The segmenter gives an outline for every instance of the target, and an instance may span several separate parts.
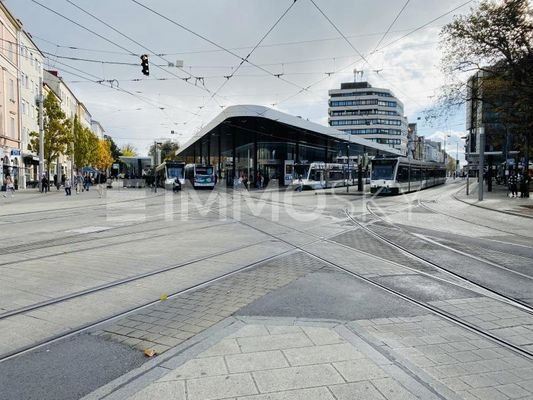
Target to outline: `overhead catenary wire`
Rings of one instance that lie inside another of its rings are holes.
[[[397,39],[394,40],[375,50],[374,49],[374,53],[382,50],[393,45],[394,44],[423,29],[440,19],[469,4],[475,0],[469,0],[452,9],[413,29],[406,34]],[[344,66],[331,73],[327,76],[308,85],[308,88],[315,86],[320,83],[326,80],[331,79],[331,77],[348,68],[350,68],[363,58]],[[292,95],[277,102],[273,105],[278,105],[287,101],[297,96],[303,92],[300,90]]]
[[[179,27],[184,30],[222,50],[241,60],[244,60],[244,58],[238,54],[231,50],[198,33],[152,8],[136,0],[129,0],[136,4],[174,25]],[[277,74],[272,73],[272,72],[249,60],[245,60],[245,62],[272,76],[300,89],[304,88],[303,87],[295,83],[285,79]]]
[[[70,0],[66,0],[67,2],[86,14],[90,16],[104,25],[115,32],[119,34],[123,37],[131,41],[144,49],[149,52],[155,53],[154,51],[145,45],[125,34],[101,19]],[[202,77],[196,76],[192,74],[180,67],[176,67],[180,70],[185,73],[191,78],[195,78],[195,83],[189,82],[189,80],[185,78],[179,76],[170,71],[164,69],[156,64],[152,64],[157,68],[161,69],[169,74],[181,79],[188,84],[197,87],[206,91],[210,94],[210,90],[206,87]],[[169,61],[160,55],[155,55],[164,60],[168,66]],[[198,82],[202,82],[202,86],[199,87],[196,83]]]
[[[115,46],[131,54],[135,54],[131,50],[117,43],[87,27],[79,23],[59,12],[47,6],[36,0],[30,0],[34,3],[62,18],[87,31],[94,35]],[[202,90],[208,91],[208,88],[198,86],[193,84],[193,86],[200,88]],[[156,65],[154,65],[165,72],[172,75],[172,73]],[[181,77],[184,82],[188,83],[186,78]],[[180,76],[173,74],[177,77]]]
[[[388,27],[387,29],[376,45],[372,53],[375,52],[383,41],[399,18],[410,2],[410,0],[407,0],[399,11],[394,19]]]

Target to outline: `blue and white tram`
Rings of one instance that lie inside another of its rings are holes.
[[[437,185],[446,183],[446,166],[442,163],[417,161],[402,157],[397,158],[377,158],[371,161],[371,179],[370,183],[371,189],[371,193],[384,194],[398,194],[411,192],[420,190]]]
[[[348,185],[355,177],[356,172],[351,165],[349,170],[347,164],[317,162],[313,162],[309,164],[294,164],[294,173],[293,186],[300,186],[300,177],[304,189],[317,189],[330,188],[340,186],[345,186],[348,177]]]
[[[185,183],[185,163],[181,162],[171,161],[166,161],[156,167],[155,172],[156,179],[158,186],[170,190],[174,189],[175,181],[177,177],[182,185]]]
[[[185,167],[185,179],[192,185],[194,189],[205,188],[209,189],[213,189],[215,185],[215,171],[213,165],[193,164],[187,164]]]

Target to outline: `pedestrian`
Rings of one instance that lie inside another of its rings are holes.
[[[216,185],[218,181],[218,174],[219,173],[215,172],[214,177],[214,184]]]
[[[106,181],[105,175],[101,173],[98,173],[98,174],[96,177],[97,188],[99,195],[100,198],[102,198],[103,194],[103,185]]]
[[[297,191],[300,192],[303,190],[303,186],[302,175],[299,175],[298,182]]]
[[[66,195],[66,196],[70,196],[71,194],[71,180],[68,178],[67,177],[64,183],[64,187]]]
[[[63,186],[65,186],[66,178],[65,174],[62,174],[61,179],[61,186],[65,187]]]
[[[520,173],[518,177],[518,187],[520,191],[520,198],[525,198],[526,194],[526,178],[524,174],[522,173]]]
[[[89,191],[90,185],[91,185],[91,181],[90,177],[86,172],[84,179],[84,190]]]
[[[509,189],[511,193],[511,197],[516,197],[517,195],[517,188],[518,178],[516,172],[513,172],[510,177],[509,180]]]
[[[43,174],[41,181],[41,187],[42,185],[41,192],[46,193],[49,191],[49,186],[48,188],[49,183],[47,178],[45,174]]]
[[[176,177],[174,183],[173,187],[173,191],[174,193],[180,191],[181,191],[181,183],[179,177]]]
[[[5,181],[6,189],[6,193],[2,196],[7,197],[9,194],[12,198],[14,195],[15,190],[13,181],[10,175],[7,175]]]
[[[55,186],[57,190],[59,190],[58,181],[58,179],[57,174],[54,174],[53,179],[54,186]]]

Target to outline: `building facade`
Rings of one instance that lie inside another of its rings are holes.
[[[99,121],[93,120],[91,122],[91,128],[93,132],[98,138],[103,139],[105,131]]]
[[[55,94],[60,100],[61,109],[65,114],[66,118],[74,121],[74,119],[78,114],[79,102],[74,94],[59,75],[58,71],[43,70],[43,78],[44,82]],[[49,168],[52,175],[56,173],[59,178],[63,175],[70,176],[73,168],[71,155],[67,154],[61,154],[55,164]]]
[[[6,175],[10,175],[18,188],[20,170],[22,166],[20,128],[20,119],[19,112],[20,106],[19,83],[18,84],[19,70],[18,43],[17,38],[22,26],[11,14],[2,2],[0,2],[0,40],[2,44],[0,52],[0,162],[0,187],[4,187]]]
[[[341,88],[329,90],[329,96],[328,121],[330,126],[351,135],[356,135],[376,143],[387,145],[401,151],[403,155],[407,154],[408,133],[407,120],[404,116],[403,103],[396,98],[390,90],[381,88],[374,88],[367,82],[350,82],[341,84]]]
[[[21,30],[19,36],[19,46],[20,76],[19,82],[20,98],[21,148],[23,160],[23,169],[20,174],[20,180],[19,185],[22,189],[28,186],[34,186],[38,180],[38,167],[39,163],[38,152],[29,150],[28,146],[31,140],[30,133],[39,131],[38,118],[38,108],[37,101],[40,91],[40,84],[43,78],[43,55],[33,41],[31,35],[23,30]]]

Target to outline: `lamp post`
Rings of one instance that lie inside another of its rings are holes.
[[[350,166],[350,144],[348,141],[347,148],[347,168],[346,187],[346,192],[349,193],[350,173],[351,175]],[[351,133],[350,135],[350,140],[351,138]]]
[[[153,154],[154,163],[153,161],[154,167],[153,165],[154,173],[154,192],[157,193],[157,183],[158,185],[156,173],[156,168],[158,164],[158,145],[161,145],[162,143],[156,141],[158,140],[154,140],[154,156]]]

